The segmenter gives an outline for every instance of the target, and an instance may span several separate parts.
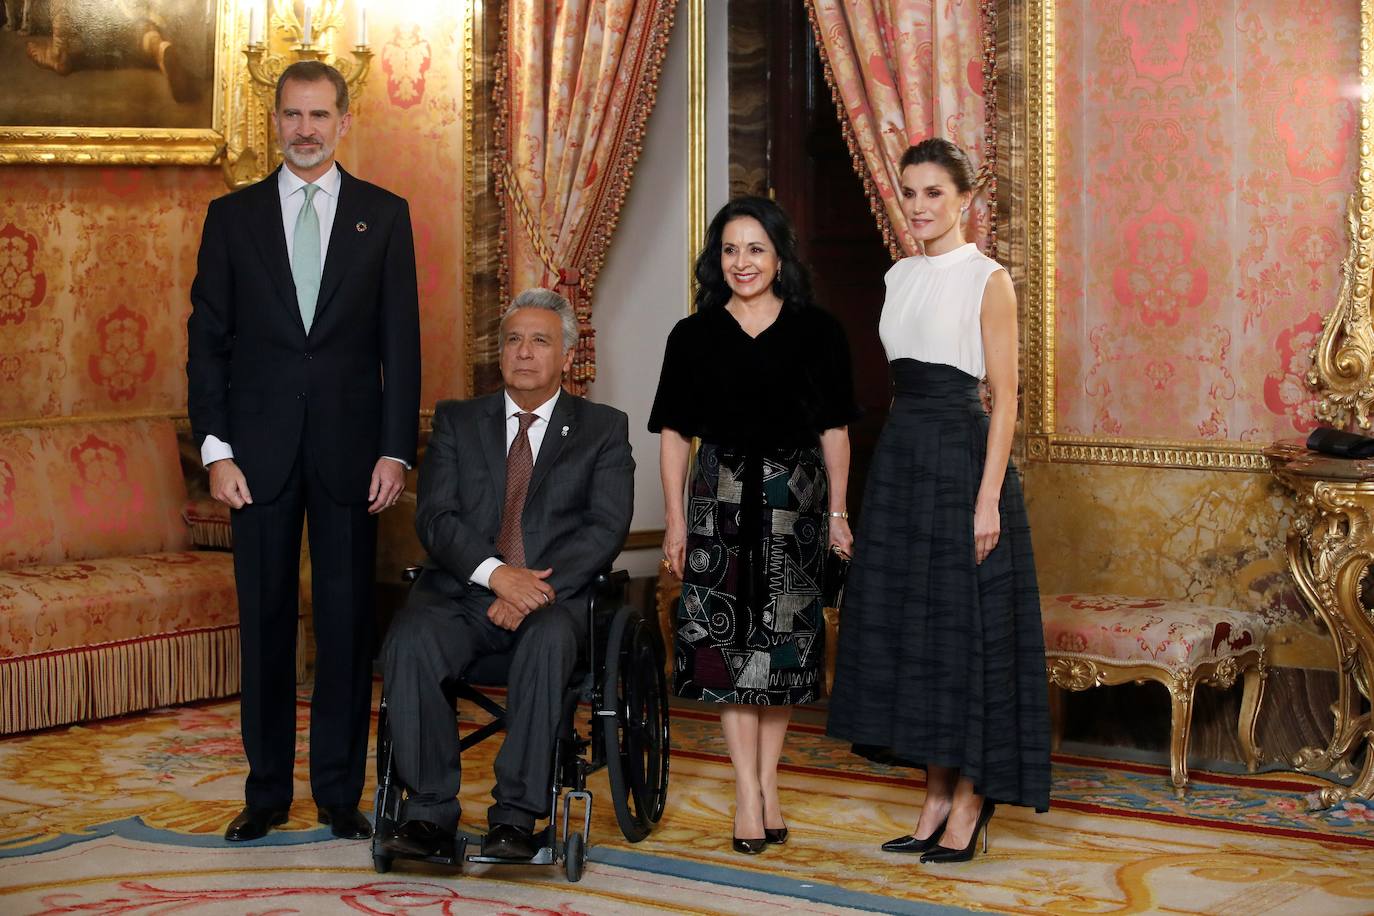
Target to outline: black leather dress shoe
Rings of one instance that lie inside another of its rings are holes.
[[[318,807],[317,811],[319,823],[329,825],[334,836],[344,839],[359,840],[371,838],[372,834],[371,824],[356,806],[339,806],[335,807]]]
[[[287,821],[289,813],[288,808],[261,808],[246,806],[229,824],[224,835],[225,840],[232,842],[244,842],[264,837],[271,827],[283,824]]]
[[[424,858],[446,858],[451,859],[455,857],[455,833],[445,830],[437,824],[425,820],[413,819],[402,823],[396,833],[383,839],[382,843],[387,849],[404,856]]]
[[[515,860],[525,860],[533,858],[537,851],[532,831],[512,824],[494,824],[484,838],[481,845],[481,856]]]

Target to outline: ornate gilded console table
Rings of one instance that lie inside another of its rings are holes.
[[[1308,747],[1296,754],[1291,763],[1302,771],[1328,771],[1355,778],[1349,786],[1331,786],[1320,791],[1320,805],[1327,808],[1350,796],[1374,798],[1374,722],[1368,709],[1374,677],[1374,612],[1362,599],[1362,589],[1374,558],[1374,460],[1349,460],[1330,457],[1306,449],[1302,440],[1285,440],[1272,444],[1264,453],[1276,478],[1296,495],[1297,514],[1287,542],[1287,560],[1301,596],[1325,625],[1335,648],[1339,682],[1333,733],[1328,748]],[[1351,760],[1363,745],[1365,754],[1356,776]]]

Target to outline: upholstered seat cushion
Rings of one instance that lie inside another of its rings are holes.
[[[1175,672],[1251,650],[1263,644],[1267,628],[1262,616],[1251,612],[1166,599],[1090,594],[1043,595],[1040,599],[1047,655],[1072,654],[1121,663],[1157,665]]]
[[[232,625],[238,622],[231,554],[219,552],[167,552],[26,567],[0,572],[0,661],[51,652]]]

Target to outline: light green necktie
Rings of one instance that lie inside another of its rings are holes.
[[[320,225],[318,215],[313,205],[313,198],[319,187],[311,182],[304,186],[305,200],[296,219],[293,235],[292,272],[297,294],[298,304],[305,329],[309,333],[315,313],[321,278]]]

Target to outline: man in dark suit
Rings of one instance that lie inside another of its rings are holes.
[[[364,781],[369,722],[376,514],[397,502],[416,449],[420,358],[415,258],[408,208],[405,200],[345,173],[334,161],[335,146],[349,129],[347,84],[334,68],[314,61],[291,65],[278,82],[274,119],[286,165],[260,183],[211,202],[205,221],[188,325],[188,406],[193,432],[209,472],[212,496],[231,507],[242,651],[242,732],[249,767],[243,811],[227,826],[227,841],[253,840],[286,820],[292,799],[296,720],[294,680],[302,519],[308,517],[317,657],[311,717],[310,778],[319,819],[343,838],[368,838],[371,826],[357,808]]]
[[[450,854],[459,814],[460,761],[457,722],[441,686],[444,680],[462,676],[477,658],[514,650],[509,674],[507,735],[495,762],[496,779],[482,854],[520,860],[534,856],[533,823],[548,812],[551,761],[562,696],[587,637],[585,604],[589,587],[620,551],[633,514],[633,463],[625,413],[560,391],[561,379],[571,365],[578,330],[569,302],[550,290],[534,289],[517,296],[502,320],[500,362],[505,391],[463,402],[443,401],[436,408],[432,435],[420,473],[416,527],[428,559],[403,612],[390,625],[382,656],[397,775],[410,790],[398,835],[386,841],[399,851],[423,855]]]

